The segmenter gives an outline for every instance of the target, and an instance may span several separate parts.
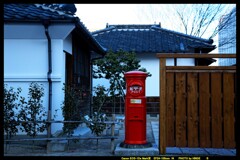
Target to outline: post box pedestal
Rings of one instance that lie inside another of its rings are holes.
[[[147,148],[152,147],[152,143],[148,142],[147,142],[143,144],[129,144],[122,142],[120,143],[120,147],[127,148]]]

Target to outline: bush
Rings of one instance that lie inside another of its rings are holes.
[[[81,98],[82,96],[82,90],[81,88],[68,85],[64,85],[64,87],[63,89],[65,94],[65,98],[62,104],[62,111],[64,119],[64,121],[78,121],[82,120],[81,116],[82,118],[80,107],[82,105],[83,101]],[[73,134],[73,130],[81,123],[64,123],[63,131],[64,133],[69,135]]]
[[[92,118],[91,118],[87,115],[84,116],[84,120],[87,126],[88,127],[89,127],[93,134],[95,134],[97,136],[101,135],[102,133],[106,128],[106,124],[103,122],[107,120],[106,114],[105,114],[101,112],[94,112],[92,116]]]
[[[101,135],[104,130],[106,129],[106,124],[103,122],[107,120],[106,114],[104,112],[103,114],[102,108],[108,96],[109,91],[104,88],[106,87],[98,85],[100,86],[94,87],[94,92],[93,105],[93,109],[94,111],[92,115],[91,116],[87,115],[84,116],[84,121],[89,128],[91,129],[92,133],[96,135],[97,136]]]
[[[18,131],[17,127],[19,124],[17,120],[18,115],[16,113],[14,110],[15,109],[17,109],[19,105],[17,102],[17,101],[19,97],[20,92],[22,91],[21,88],[17,88],[17,91],[15,92],[13,87],[10,87],[10,89],[8,89],[7,84],[4,84],[4,103],[3,101],[4,109],[4,132],[6,133],[7,139],[11,138],[14,134],[15,136]]]
[[[34,82],[33,81],[30,85],[28,95],[29,95],[28,100],[29,101],[25,101],[25,98],[21,96],[20,97],[20,104],[21,108],[19,113],[18,118],[20,121],[27,121],[22,123],[22,127],[20,129],[25,132],[26,132],[28,136],[35,137],[38,133],[43,132],[46,130],[46,123],[38,123],[35,121],[45,121],[46,119],[46,110],[45,112],[42,103],[43,102],[42,98],[44,95],[44,89],[42,86],[42,84],[39,85],[38,83]]]

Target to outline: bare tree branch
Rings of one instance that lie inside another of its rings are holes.
[[[205,29],[204,29],[199,37],[202,37],[203,35],[209,27],[210,24],[213,23],[213,22],[217,15],[220,9],[221,5],[221,4],[217,7],[217,11],[214,13],[213,14],[213,15],[210,19],[206,24],[206,25]],[[211,36],[210,35],[210,37],[211,37]]]
[[[236,18],[231,18],[236,16],[236,13],[229,13],[237,4],[149,4],[148,7],[141,9],[142,14],[139,18],[143,19],[144,17],[148,19],[155,23],[158,19],[161,23],[163,27],[187,34],[208,39],[213,39],[217,38],[218,33],[223,30],[227,29],[228,25],[230,25],[235,22],[236,24]],[[226,40],[223,44],[225,45],[229,43],[234,43],[232,38],[228,38],[231,40]],[[221,26],[219,22],[220,19],[224,19],[224,21],[221,21]],[[231,16],[231,14],[235,14],[235,15]],[[220,18],[223,17],[224,15],[224,18]]]

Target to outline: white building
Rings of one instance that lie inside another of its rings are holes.
[[[57,110],[57,116],[55,120],[63,120],[63,117],[61,107],[64,100],[63,84],[77,84],[83,87],[90,89],[91,85],[90,61],[94,53],[101,56],[105,54],[105,50],[104,50],[80,21],[78,17],[75,17],[73,13],[58,9],[54,9],[49,6],[38,4],[4,4],[4,83],[15,88],[21,87],[22,91],[21,95],[27,98],[28,89],[31,82],[37,82],[43,84],[44,90],[43,104],[46,111],[50,113],[50,121]],[[57,123],[53,123],[51,129],[51,134],[60,129],[62,129],[63,124]],[[70,7],[75,7],[74,5],[70,5]]]
[[[236,54],[236,7],[232,9],[229,14],[222,16],[219,23],[219,35],[218,33],[219,38],[217,39],[219,39],[218,46],[219,44],[218,51],[219,49],[219,54],[223,53],[230,54]],[[236,59],[234,58],[220,58],[218,61],[219,65],[222,66],[227,66],[236,65]]]
[[[140,66],[146,68],[152,75],[151,77],[147,77],[146,82],[146,97],[159,97],[159,60],[156,56],[157,53],[194,53],[198,54],[203,53],[208,53],[216,48],[212,45],[213,41],[210,39],[204,39],[169,30],[162,28],[160,24],[158,25],[154,24],[152,25],[109,25],[104,29],[93,32],[91,33],[101,45],[109,50],[116,52],[121,49],[128,52],[134,51],[140,61]],[[182,58],[180,59],[167,59],[167,65],[180,65],[185,66],[204,65],[208,65],[215,61],[212,59],[186,59]],[[99,84],[103,84],[108,87],[110,83],[105,79],[93,79],[93,86],[97,86]]]

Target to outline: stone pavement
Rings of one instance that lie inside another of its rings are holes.
[[[236,156],[236,149],[230,149],[216,148],[218,149],[212,148],[191,148],[173,147],[167,147],[166,150],[166,155],[172,156],[170,155],[177,156],[189,155],[194,156]],[[151,121],[151,124],[154,137],[156,145],[158,146],[159,144],[159,122],[157,121]]]

